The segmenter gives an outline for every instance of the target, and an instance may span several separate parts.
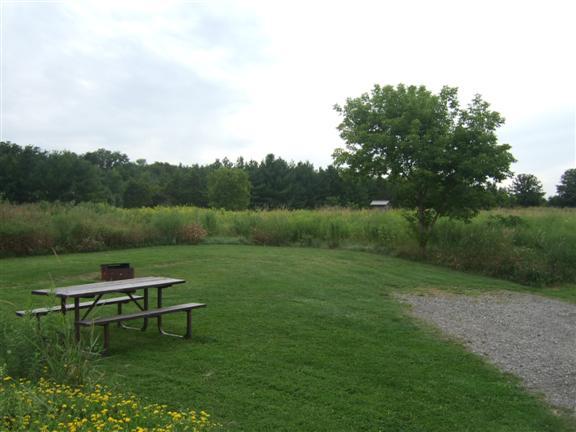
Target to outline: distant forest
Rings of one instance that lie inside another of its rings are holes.
[[[325,168],[316,168],[309,162],[288,162],[272,154],[267,155],[263,161],[246,161],[241,157],[234,163],[225,158],[208,165],[175,165],[160,162],[148,163],[144,160],[131,161],[126,154],[102,149],[82,154],[66,151],[46,151],[34,146],[22,146],[9,142],[0,142],[0,198],[13,203],[26,203],[42,201],[79,202],[104,202],[115,206],[128,208],[167,205],[186,205],[204,207],[209,206],[208,181],[210,173],[221,168],[237,168],[247,173],[251,186],[249,208],[258,209],[287,208],[292,209],[316,208],[326,206],[367,207],[372,199],[389,199],[385,180],[350,176],[331,165]]]

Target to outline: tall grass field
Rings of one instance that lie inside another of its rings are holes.
[[[210,243],[241,243],[261,245],[339,248],[368,250],[406,258],[421,259],[418,246],[400,209],[383,212],[371,210],[329,209],[315,210],[229,211],[184,207],[162,207],[138,209],[124,209],[94,204],[69,205],[44,203],[25,205],[0,203],[0,253],[1,257],[97,251],[159,245]],[[483,212],[470,223],[448,220],[440,220],[430,241],[427,261],[461,270],[471,271],[527,284],[540,286],[576,282],[576,210],[545,208],[519,210],[498,210]]]

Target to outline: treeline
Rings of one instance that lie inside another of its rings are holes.
[[[540,206],[559,207],[576,207],[576,169],[568,169],[562,175],[560,179],[560,183],[556,186],[557,194],[546,199],[542,184],[537,177],[531,174],[519,174],[514,177],[509,188],[498,188],[493,191],[496,206],[501,207],[536,207]]]
[[[82,154],[66,151],[46,151],[34,146],[23,147],[11,142],[0,142],[0,198],[16,204],[44,201],[55,202],[99,202],[128,208],[181,205],[235,209],[247,206],[225,205],[239,199],[234,187],[227,187],[225,181],[234,181],[233,177],[221,178],[223,187],[211,188],[209,183],[222,168],[240,170],[249,181],[248,209],[310,209],[329,206],[364,208],[374,199],[389,199],[394,205],[394,190],[382,179],[353,176],[331,165],[325,168],[316,168],[309,162],[288,162],[270,153],[263,161],[245,161],[242,157],[233,163],[226,158],[207,165],[196,164],[189,166],[157,162],[150,164],[143,159],[131,161],[126,154],[102,149]],[[570,169],[563,173],[557,188],[557,195],[546,199],[541,182],[532,174],[518,174],[508,188],[494,186],[485,207],[531,207],[547,205],[557,207],[576,207],[576,169]]]
[[[386,199],[388,193],[385,180],[349,176],[332,166],[325,168],[316,168],[309,162],[289,162],[270,154],[262,161],[246,161],[241,157],[234,163],[225,158],[208,165],[175,165],[157,162],[149,164],[144,160],[131,161],[126,154],[102,149],[82,154],[66,151],[46,151],[34,146],[22,146],[9,142],[0,142],[0,198],[13,203],[26,203],[42,201],[78,202],[101,202],[120,207],[132,208],[165,205],[189,205],[206,208],[210,205],[209,180],[211,173],[222,168],[236,168],[246,173],[250,183],[250,194],[249,207],[255,209],[287,208],[292,209],[307,209],[330,206],[367,207],[372,199]]]

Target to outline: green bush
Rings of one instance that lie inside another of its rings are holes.
[[[165,211],[160,211],[154,214],[151,221],[154,228],[158,231],[157,237],[160,239],[161,243],[168,244],[176,244],[178,241],[181,230],[182,231],[185,224],[185,220],[181,214],[175,210],[167,210]]]
[[[446,265],[458,269],[472,271],[537,286],[576,281],[576,271],[574,267],[576,259],[576,214],[552,210],[536,212],[528,210],[514,214],[486,214],[468,223],[447,220],[439,222],[430,243],[430,259],[434,262]]]
[[[218,242],[251,243],[265,245],[290,245],[320,247],[350,247],[387,253],[413,259],[423,259],[402,211],[394,210],[385,212],[336,208],[313,210],[231,211],[183,207],[165,207],[134,209],[120,209],[105,205],[83,204],[77,206],[45,203],[17,206],[2,202],[0,206],[0,256],[6,256],[98,250],[168,244],[197,244],[205,239],[211,243]],[[469,223],[440,219],[430,239],[427,260],[458,269],[476,272],[534,285],[552,284],[576,281],[576,210],[540,208],[484,212]]]
[[[16,378],[23,378],[37,380],[42,376],[50,378],[62,383],[75,384],[83,384],[95,380],[97,373],[93,364],[94,352],[98,351],[94,338],[90,338],[88,342],[84,339],[84,343],[80,344],[75,342],[73,327],[65,315],[57,313],[51,314],[38,319],[31,316],[27,316],[20,319],[13,318],[11,314],[3,313],[0,319],[0,363],[3,367],[6,374]]]
[[[15,256],[49,253],[55,244],[54,231],[50,223],[50,208],[46,209],[41,204],[35,205],[27,205],[15,206],[4,202],[0,202],[0,256]]]
[[[189,224],[182,225],[179,235],[179,240],[184,243],[189,244],[197,244],[201,242],[207,235],[207,231],[203,229],[200,225],[193,223]]]

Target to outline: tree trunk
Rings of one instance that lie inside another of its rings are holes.
[[[424,208],[419,207],[417,211],[418,227],[418,240],[420,251],[420,256],[425,259],[426,256],[426,248],[428,241],[428,230],[426,214]]]
[[[418,240],[420,251],[420,255],[422,258],[426,258],[427,252],[427,246],[434,226],[439,216],[439,213],[433,210],[427,210],[423,207],[418,207],[417,213],[418,229]]]

